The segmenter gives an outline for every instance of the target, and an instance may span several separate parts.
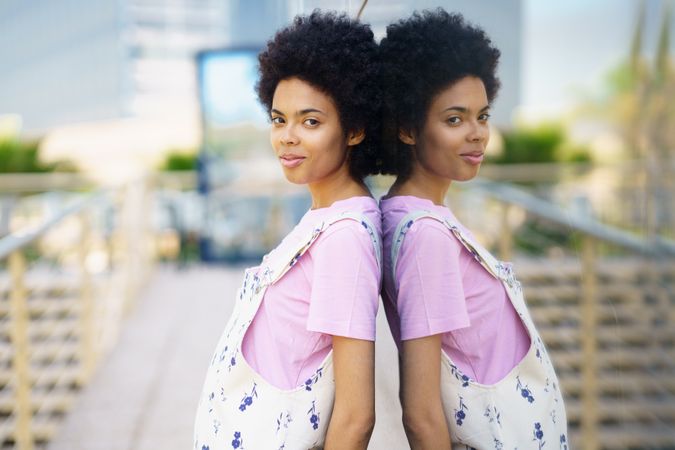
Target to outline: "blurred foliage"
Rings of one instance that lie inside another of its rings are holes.
[[[658,161],[658,165],[672,158],[675,147],[675,127],[670,126],[675,122],[675,105],[672,101],[675,96],[675,72],[669,45],[670,40],[671,12],[669,4],[665,4],[660,30],[647,29],[645,25],[645,5],[642,1],[638,6],[636,26],[627,57],[607,74],[604,85],[604,90],[595,94],[593,98],[582,107],[580,112],[589,116],[606,118],[612,124],[625,141],[630,157],[637,159],[651,157]],[[647,33],[659,33],[654,56],[644,55],[644,39]]]
[[[668,233],[675,223],[675,215],[667,201],[672,192],[673,164],[675,157],[675,105],[675,72],[670,47],[671,3],[664,3],[661,25],[658,30],[647,28],[645,1],[638,5],[637,23],[627,58],[610,72],[606,78],[605,89],[584,107],[589,115],[605,118],[625,142],[628,157],[644,163],[639,177],[645,181],[641,190],[641,200],[646,212],[643,219],[643,227],[647,235]],[[645,35],[658,32],[657,46],[653,55],[645,55],[644,48]]]
[[[197,152],[194,150],[172,150],[167,155],[165,159],[161,164],[160,169],[164,171],[176,171],[197,170]]]
[[[514,243],[519,252],[532,256],[540,256],[546,253],[547,249],[556,248],[564,249],[565,251],[574,253],[578,246],[579,236],[579,232],[570,232],[570,230],[565,230],[557,226],[536,218],[531,218],[516,230],[513,235]]]
[[[555,123],[548,123],[533,127],[521,127],[502,132],[503,146],[501,154],[489,158],[489,162],[500,164],[525,163],[570,162],[581,162],[590,160],[590,152],[584,147],[566,142],[566,135],[562,126]]]
[[[66,160],[49,163],[41,162],[39,156],[39,141],[27,141],[23,142],[13,138],[0,139],[0,173],[30,173],[65,172],[77,172],[77,167],[71,162]]]

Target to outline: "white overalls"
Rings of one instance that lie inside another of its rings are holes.
[[[441,384],[441,394],[443,407],[451,438],[453,449],[508,450],[541,449],[568,450],[567,424],[565,409],[557,377],[548,354],[531,318],[524,300],[521,285],[516,279],[510,263],[500,262],[450,220],[428,211],[421,210],[412,212],[403,218],[395,231],[391,248],[392,268],[395,277],[398,254],[406,233],[416,220],[424,217],[433,219],[443,223],[486,270],[502,282],[515,309],[528,332],[531,342],[530,347],[523,360],[500,381],[491,385],[480,384],[470,379],[442,351]]]
[[[279,280],[330,225],[341,220],[356,220],[362,224],[371,237],[379,267],[381,267],[381,244],[377,231],[365,216],[345,212],[324,221],[303,239],[297,248],[291,248],[286,255],[278,255],[270,266],[265,257],[261,266],[246,269],[242,286],[237,292],[234,310],[219,341],[207,372],[195,419],[194,450],[246,449],[251,450],[305,450],[323,446],[334,403],[335,389],[331,350],[314,374],[296,389],[284,390],[271,385],[250,367],[243,357],[241,351],[244,335],[255,316],[268,286]]]

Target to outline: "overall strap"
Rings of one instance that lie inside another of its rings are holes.
[[[354,220],[358,222],[365,228],[369,235],[374,248],[377,262],[379,270],[382,271],[381,250],[381,241],[377,230],[365,215],[352,212],[346,211],[327,218],[317,225],[306,238],[301,240],[302,244],[286,257],[279,259],[280,264],[275,268],[271,268],[268,273],[263,275],[267,284],[273,284],[292,268],[301,256],[307,251],[320,235],[324,231],[331,225],[342,220]]]
[[[455,236],[458,240],[474,257],[491,275],[500,280],[504,278],[498,262],[489,252],[463,234],[460,230],[458,225],[447,218],[427,210],[417,210],[409,213],[400,221],[394,233],[391,250],[391,263],[392,279],[395,279],[396,273],[396,268],[398,257],[405,235],[415,222],[421,218],[429,218],[438,221],[447,227]]]

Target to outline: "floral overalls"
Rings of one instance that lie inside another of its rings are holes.
[[[345,212],[324,221],[302,240],[299,247],[290,249],[287,254],[275,256],[275,262],[268,266],[266,256],[261,266],[246,269],[242,286],[237,292],[234,310],[219,341],[209,366],[196,414],[194,438],[194,450],[246,449],[251,450],[306,450],[323,446],[334,403],[335,390],[331,351],[311,377],[295,389],[283,390],[270,384],[251,368],[242,356],[242,343],[245,333],[255,316],[268,286],[280,279],[314,243],[321,233],[334,223],[341,220],[356,220],[362,224],[371,237],[379,267],[381,267],[381,244],[377,231],[364,215]]]
[[[568,450],[566,413],[557,377],[548,354],[527,309],[520,284],[516,279],[510,263],[500,262],[450,220],[428,211],[421,210],[412,212],[403,218],[395,231],[391,248],[392,270],[395,274],[398,254],[406,233],[417,219],[430,218],[443,223],[486,270],[502,282],[515,309],[528,332],[531,341],[530,348],[521,362],[496,384],[486,385],[473,381],[452,362],[446,353],[442,351],[441,386],[442,403],[451,437],[453,449],[503,450],[545,449]]]

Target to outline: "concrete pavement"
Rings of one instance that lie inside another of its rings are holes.
[[[83,390],[48,448],[54,450],[184,450],[192,449],[192,428],[197,401],[210,357],[231,310],[233,301],[243,270],[239,268],[193,266],[184,270],[165,267],[157,269],[134,310],[124,325],[117,345],[99,367],[91,381]],[[398,372],[396,364],[396,351],[381,310],[378,319],[376,408],[377,422],[369,450],[403,450],[409,448],[400,424],[401,411],[398,400]]]

